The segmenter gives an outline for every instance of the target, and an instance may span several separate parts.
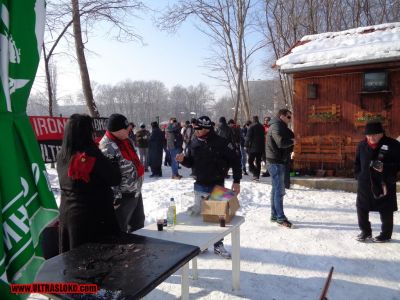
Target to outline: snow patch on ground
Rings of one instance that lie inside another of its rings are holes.
[[[367,243],[358,243],[354,238],[359,232],[355,207],[356,194],[345,192],[326,190],[316,190],[295,185],[287,193],[284,200],[285,215],[295,224],[296,229],[286,229],[269,222],[270,208],[269,196],[271,188],[269,178],[262,178],[260,183],[253,183],[250,176],[244,176],[241,185],[241,193],[239,197],[241,208],[238,213],[247,219],[241,227],[241,289],[237,292],[232,292],[231,262],[215,255],[212,250],[200,255],[198,259],[199,280],[190,280],[190,298],[195,299],[318,299],[329,270],[332,265],[335,269],[328,295],[328,299],[400,299],[400,215],[396,212],[394,218],[394,232],[392,242],[383,244]],[[155,222],[157,216],[166,214],[170,197],[175,197],[178,212],[185,210],[192,202],[193,179],[189,177],[190,171],[183,167],[180,171],[184,178],[177,180],[172,180],[170,168],[163,167],[163,178],[153,179],[146,173],[143,194],[147,224]],[[180,277],[178,271],[144,298],[159,300],[176,299],[180,297]],[[380,233],[379,213],[370,213],[374,236]],[[58,184],[55,169],[49,169],[52,186],[57,188]],[[228,251],[232,243],[229,236],[224,241]],[[230,188],[232,181],[227,179],[226,186]],[[59,198],[58,190],[54,193]]]

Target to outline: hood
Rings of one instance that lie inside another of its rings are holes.
[[[283,122],[280,118],[276,117],[272,117],[268,124],[270,126],[274,124],[276,124],[280,122],[284,123],[285,125],[287,124]]]

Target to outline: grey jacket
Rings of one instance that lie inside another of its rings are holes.
[[[280,119],[274,116],[269,123],[270,127],[269,127],[266,139],[266,160],[270,163],[281,164],[285,164],[289,159],[290,155],[293,150],[294,144],[294,135],[293,131],[288,128],[287,124]]]

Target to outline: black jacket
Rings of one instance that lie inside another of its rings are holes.
[[[219,123],[219,124],[215,132],[216,132],[216,134],[226,139],[230,142],[233,142],[233,132],[231,128],[226,124],[228,123]]]
[[[357,197],[356,206],[371,211],[397,211],[396,182],[397,173],[400,168],[400,143],[394,139],[384,136],[380,141],[376,149],[372,149],[368,144],[366,140],[361,141],[357,147],[356,156],[354,167],[355,172],[355,176],[358,182]],[[387,195],[375,200],[373,188],[376,188],[379,183],[379,176],[386,185],[388,190]],[[375,160],[381,160],[383,163],[383,173],[376,172],[371,166],[371,161]],[[384,144],[388,147],[387,151],[381,149]]]
[[[263,125],[258,122],[254,123],[249,127],[246,135],[245,144],[248,153],[264,153],[265,145],[265,140],[264,129]]]
[[[196,178],[196,183],[203,185],[223,185],[226,174],[230,167],[232,167],[233,175],[233,179],[235,183],[239,183],[242,176],[241,173],[241,164],[240,159],[236,154],[234,150],[234,146],[225,139],[217,135],[214,131],[211,131],[206,139],[200,139],[195,136],[190,145],[182,164],[186,167],[194,169],[194,174]]]
[[[269,163],[284,164],[289,160],[290,154],[293,150],[294,144],[294,133],[288,128],[287,124],[277,117],[273,117],[269,123],[270,127],[269,127],[266,139],[266,149],[265,151],[266,159]]]
[[[163,147],[165,143],[165,139],[164,134],[159,127],[154,127],[152,130],[149,140],[149,163],[150,167],[154,168],[161,167],[162,163]]]
[[[57,171],[59,178],[61,193],[60,216],[60,252],[64,252],[88,242],[96,242],[107,236],[120,233],[119,226],[114,211],[113,203],[114,197],[111,186],[118,185],[121,180],[121,176],[118,165],[114,164],[102,154],[100,150],[94,145],[91,149],[87,149],[85,153],[89,156],[96,158],[95,164],[90,175],[88,184],[82,180],[73,180],[68,175],[69,162],[66,163],[61,160],[57,161]]]

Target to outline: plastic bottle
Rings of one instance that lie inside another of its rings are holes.
[[[176,207],[175,202],[173,197],[172,199],[171,197],[170,202],[167,215],[167,228],[173,230],[176,224]]]

